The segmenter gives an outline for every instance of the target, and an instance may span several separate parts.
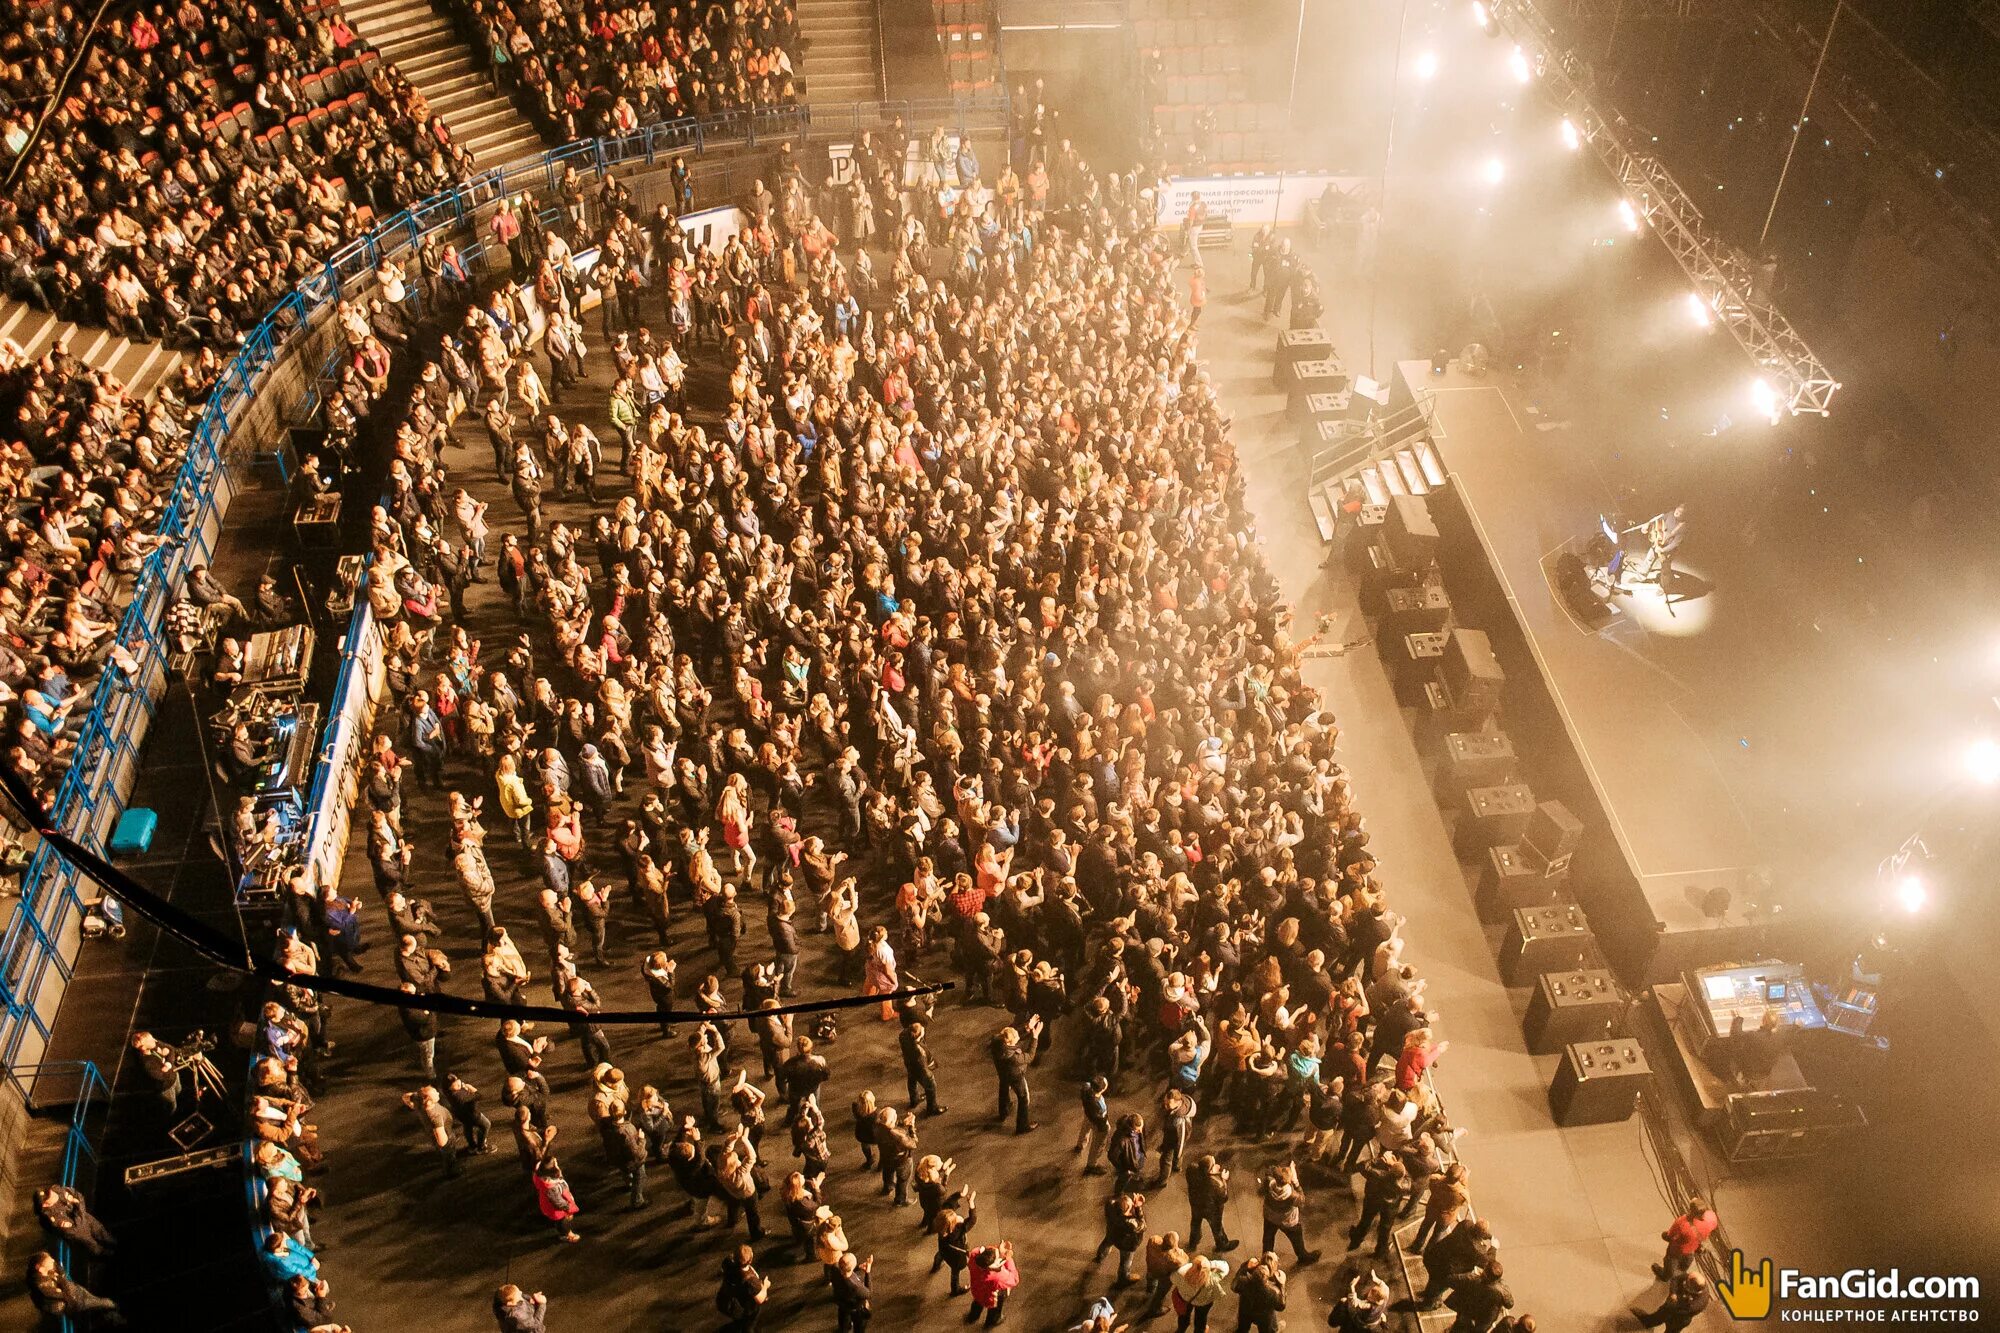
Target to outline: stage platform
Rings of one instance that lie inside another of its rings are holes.
[[[1572,884],[1621,969],[1644,981],[1668,981],[1682,968],[1741,956],[1768,928],[1744,910],[1756,898],[1758,846],[1716,763],[1700,697],[1655,659],[1656,639],[1672,639],[1677,653],[1699,652],[1701,635],[1727,590],[1716,590],[1692,565],[1667,592],[1652,587],[1614,600],[1617,611],[1595,628],[1572,616],[1554,592],[1549,576],[1558,557],[1588,540],[1615,506],[1609,489],[1563,427],[1542,428],[1526,391],[1498,373],[1474,376],[1453,366],[1441,375],[1415,360],[1398,363],[1392,409],[1423,393],[1431,398],[1434,445],[1451,482],[1428,501],[1442,538],[1440,561],[1459,623],[1488,631],[1507,676],[1505,725],[1522,754],[1539,749],[1537,797],[1562,799],[1587,825]],[[1717,918],[1715,889],[1727,890],[1730,908]]]

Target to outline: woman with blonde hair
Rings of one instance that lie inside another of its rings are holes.
[[[934,1154],[926,1154],[918,1160],[915,1170],[916,1190],[921,1211],[921,1227],[926,1230],[932,1230],[939,1215],[948,1208],[958,1208],[965,1192],[946,1193],[949,1178],[956,1170],[956,1161]]]
[[[968,1190],[963,1201],[965,1210],[962,1215],[955,1208],[945,1207],[934,1217],[930,1228],[936,1239],[936,1253],[931,1272],[935,1274],[939,1267],[949,1267],[951,1276],[950,1296],[956,1297],[966,1293],[965,1276],[970,1260],[969,1234],[976,1221],[976,1195]]]
[[[715,816],[723,831],[724,842],[730,852],[732,869],[737,876],[747,878],[755,863],[755,854],[749,843],[753,817],[750,805],[747,778],[740,772],[733,772],[727,778],[717,804]]]
[[[808,1230],[815,1258],[830,1271],[839,1264],[841,1255],[849,1251],[850,1244],[844,1232],[842,1219],[822,1203]]]
[[[899,987],[895,954],[888,940],[887,928],[878,924],[870,929],[864,964],[863,995],[889,995]],[[881,1005],[880,1017],[882,1022],[894,1022],[896,1017],[894,1002],[885,999]]]

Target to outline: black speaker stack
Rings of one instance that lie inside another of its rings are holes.
[[[1351,528],[1343,553],[1399,705],[1409,710],[1420,749],[1435,760],[1432,792],[1451,823],[1455,851],[1469,870],[1478,916],[1498,929],[1498,964],[1506,984],[1531,990],[1522,1027],[1531,1051],[1559,1057],[1548,1093],[1553,1114],[1562,1125],[1599,1123],[1629,1117],[1651,1074],[1638,1040],[1624,1033],[1630,999],[1605,964],[1574,880],[1585,824],[1568,807],[1539,793],[1507,729],[1507,677],[1486,631],[1461,622],[1441,566],[1458,546],[1445,544],[1427,498],[1395,494],[1382,512]],[[1278,374],[1310,443],[1339,433],[1335,401],[1311,396],[1327,389],[1316,341],[1308,335],[1280,343]]]
[[[1522,1025],[1529,1050],[1543,1055],[1570,1045],[1610,1037],[1623,1022],[1628,998],[1609,969],[1593,968],[1539,974]]]
[[[1609,1123],[1628,1119],[1636,1108],[1637,1098],[1650,1082],[1650,1068],[1638,1040],[1627,1037],[1610,1037],[1568,1045],[1563,1050],[1547,1093],[1555,1123],[1567,1127]]]

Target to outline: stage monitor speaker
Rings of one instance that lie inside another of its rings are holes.
[[[1503,785],[1512,781],[1516,774],[1516,756],[1511,740],[1504,731],[1454,732],[1446,736],[1434,781],[1436,794],[1440,804],[1450,809],[1457,809],[1467,788]],[[1440,660],[1444,636],[1438,635]]]
[[[1566,869],[1580,842],[1584,825],[1560,802],[1551,800],[1540,803],[1528,821],[1522,836],[1523,849],[1545,870],[1554,871]]]
[[[1291,367],[1291,377],[1287,390],[1289,395],[1288,410],[1296,420],[1301,420],[1306,400],[1315,395],[1336,394],[1349,388],[1351,380],[1342,363],[1336,358],[1329,358],[1295,361]]]
[[[1387,610],[1386,594],[1390,588],[1414,586],[1415,576],[1412,571],[1399,566],[1380,540],[1369,540],[1361,551],[1358,570],[1360,607],[1365,617],[1379,621]],[[1368,528],[1358,528],[1356,532],[1368,532]]]
[[[1587,969],[1539,975],[1522,1025],[1529,1051],[1539,1054],[1554,1053],[1573,1043],[1599,1041],[1611,1036],[1622,1023],[1628,1001],[1612,972],[1607,969]]]
[[[1455,835],[1455,843],[1461,859],[1483,856],[1485,849],[1498,845],[1518,843],[1534,809],[1534,798],[1531,787],[1516,783],[1499,786],[1469,788],[1461,805]]]
[[[1426,703],[1426,688],[1435,683],[1443,651],[1443,636],[1435,633],[1418,632],[1402,636],[1397,640],[1393,659],[1388,664],[1397,701],[1403,707],[1422,708]]]
[[[1297,414],[1302,448],[1314,455],[1328,449],[1340,448],[1350,443],[1355,435],[1349,423],[1353,395],[1350,390],[1336,393],[1317,393],[1305,397]]]
[[[1468,711],[1492,713],[1500,710],[1505,674],[1494,655],[1489,637],[1482,631],[1459,627],[1453,629],[1446,649],[1444,665],[1444,683],[1451,693],[1454,706]]]
[[[1425,498],[1414,495],[1395,495],[1391,500],[1385,524],[1385,539],[1391,553],[1402,568],[1420,572],[1434,561],[1438,549],[1439,535]]]
[[[1546,874],[1528,860],[1517,845],[1503,844],[1488,848],[1475,891],[1475,903],[1481,920],[1493,923],[1507,923],[1517,909],[1550,907],[1566,903],[1567,873]]]
[[[1292,368],[1299,361],[1317,361],[1331,359],[1334,353],[1333,345],[1327,334],[1317,326],[1299,329],[1288,329],[1278,334],[1274,363],[1274,383],[1278,389],[1288,391],[1293,383]]]
[[[1650,1082],[1651,1072],[1637,1039],[1618,1037],[1566,1046],[1548,1090],[1549,1105],[1557,1124],[1567,1127],[1618,1122],[1628,1119],[1636,1108],[1637,1098]]]
[[[1378,637],[1384,639],[1398,639],[1405,635],[1421,632],[1441,633],[1448,625],[1451,612],[1451,603],[1448,595],[1442,587],[1435,584],[1421,584],[1389,590],[1384,599],[1384,613],[1377,628]]]
[[[1599,966],[1599,956],[1593,931],[1581,907],[1569,900],[1538,907],[1513,910],[1499,959],[1502,976],[1509,985],[1527,986],[1542,973],[1568,971]]]

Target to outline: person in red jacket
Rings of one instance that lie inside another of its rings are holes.
[[[984,1315],[984,1327],[991,1328],[1003,1323],[1007,1294],[1019,1284],[1019,1273],[1014,1263],[1011,1242],[1004,1241],[996,1246],[983,1247],[973,1254],[970,1269],[971,1306],[964,1317],[963,1323],[974,1324]]]
[[[1689,1271],[1700,1248],[1717,1227],[1717,1218],[1701,1197],[1691,1197],[1684,1213],[1676,1218],[1662,1234],[1666,1247],[1662,1262],[1652,1266],[1656,1277],[1666,1282]]]

